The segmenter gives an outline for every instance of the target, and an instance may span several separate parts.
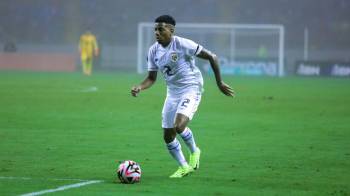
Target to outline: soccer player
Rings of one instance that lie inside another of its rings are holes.
[[[88,30],[82,35],[81,35],[79,43],[79,49],[81,60],[83,70],[83,74],[89,76],[90,76],[92,72],[93,62],[94,57],[99,55],[99,50],[97,41],[95,35],[93,34]]]
[[[176,22],[173,17],[166,15],[162,15],[155,19],[155,25],[154,30],[156,41],[150,48],[148,54],[148,76],[138,85],[131,87],[131,94],[135,97],[143,90],[152,86],[156,80],[158,70],[162,73],[167,85],[167,94],[163,108],[162,115],[162,127],[164,131],[163,137],[169,152],[178,163],[180,167],[169,178],[181,178],[199,168],[200,150],[196,144],[193,133],[187,125],[195,113],[200,102],[203,84],[203,79],[200,71],[195,64],[195,56],[209,61],[215,75],[216,83],[219,89],[223,94],[233,97],[234,93],[231,87],[222,81],[219,69],[218,60],[215,54],[204,48],[200,45],[191,40],[174,35]],[[178,133],[191,152],[188,164],[184,156],[179,142],[176,137]]]

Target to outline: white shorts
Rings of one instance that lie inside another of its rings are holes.
[[[165,100],[162,112],[162,127],[165,128],[173,128],[174,126],[176,114],[178,113],[182,114],[186,116],[191,120],[193,116],[197,110],[198,107],[201,99],[201,93],[197,90],[189,90],[189,91],[183,94],[177,95],[170,95],[168,94]]]

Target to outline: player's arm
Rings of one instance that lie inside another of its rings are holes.
[[[139,94],[141,90],[144,90],[152,86],[155,82],[157,78],[157,71],[149,71],[147,76],[144,80],[144,81],[139,84],[140,85],[134,86],[132,87],[131,91],[131,95],[135,97]]]
[[[233,97],[234,96],[234,92],[232,88],[228,85],[222,81],[220,72],[218,60],[217,56],[213,53],[203,48],[199,54],[196,56],[198,57],[209,61],[212,69],[214,73],[217,85],[221,92],[226,95],[229,96]]]

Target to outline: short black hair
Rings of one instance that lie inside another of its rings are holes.
[[[163,23],[163,22],[167,24],[170,24],[174,26],[176,25],[176,21],[175,20],[172,16],[168,15],[162,15],[158,17],[155,19],[156,24],[157,23]]]

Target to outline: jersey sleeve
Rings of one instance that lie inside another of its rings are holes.
[[[182,38],[181,43],[182,47],[185,49],[186,53],[186,55],[193,56],[195,56],[199,54],[203,48],[204,47],[191,40],[184,38]]]
[[[147,61],[148,71],[158,71],[158,66],[155,64],[154,59],[155,54],[154,49],[154,47],[151,47],[149,50],[147,58]]]

